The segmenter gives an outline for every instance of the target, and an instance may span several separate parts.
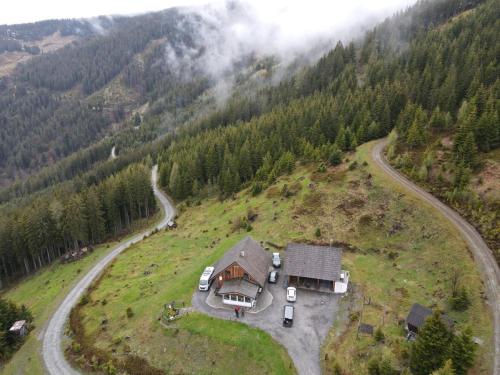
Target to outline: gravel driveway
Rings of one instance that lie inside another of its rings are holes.
[[[285,347],[293,361],[299,374],[304,375],[317,375],[321,374],[320,363],[320,347],[326,337],[338,311],[339,299],[338,295],[301,290],[297,290],[297,302],[291,303],[295,308],[295,313],[293,327],[285,328],[282,323],[283,306],[287,303],[284,289],[281,283],[276,284],[268,284],[267,288],[273,294],[273,303],[266,309],[258,313],[246,313],[244,317],[237,320],[259,328],[267,332]],[[193,297],[192,304],[197,310],[212,316],[224,319],[236,320],[232,309],[221,309],[213,308],[206,304],[207,292],[196,292]]]

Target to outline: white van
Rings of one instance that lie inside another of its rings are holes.
[[[199,290],[202,291],[208,291],[210,287],[209,280],[212,275],[214,271],[214,267],[208,266],[210,267],[206,267],[201,276],[199,282]]]

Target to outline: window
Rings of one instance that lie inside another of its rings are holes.
[[[243,279],[246,280],[250,279],[249,278],[249,274],[245,272],[243,275]]]
[[[244,302],[245,298],[244,300],[245,297],[241,296],[238,296],[238,301],[240,302]]]
[[[229,295],[231,296],[231,300],[233,301],[237,301],[237,296],[235,295]]]
[[[245,297],[245,301],[243,302],[250,303],[251,303],[251,298],[247,297]]]
[[[224,294],[226,295],[223,295],[224,300],[230,300],[230,295]]]

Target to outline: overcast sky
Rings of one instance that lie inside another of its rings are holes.
[[[0,13],[0,24],[9,24],[31,22],[47,19],[66,18],[84,18],[102,15],[130,15],[169,8],[173,6],[186,5],[197,5],[215,2],[210,0],[75,0],[3,0]],[[281,17],[282,13],[287,13],[287,17],[300,16],[302,20],[306,19],[313,25],[318,21],[325,21],[340,8],[348,7],[350,15],[355,17],[357,12],[382,14],[402,8],[409,4],[414,3],[414,0],[306,0],[254,0],[252,1],[267,17],[274,18]]]

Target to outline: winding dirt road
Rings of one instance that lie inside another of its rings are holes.
[[[493,375],[500,375],[500,270],[491,251],[475,228],[471,225],[455,211],[443,203],[435,197],[421,188],[417,186],[390,166],[385,157],[383,151],[389,140],[384,139],[375,145],[372,151],[372,158],[377,165],[388,175],[412,192],[441,212],[445,217],[455,225],[465,239],[479,269],[485,286],[489,304],[490,304],[493,316],[494,326],[493,338],[494,344]]]
[[[172,204],[169,200],[159,189],[157,185],[157,165],[152,169],[152,183],[155,195],[162,204],[164,211],[164,217],[156,227],[145,231],[118,245],[92,268],[77,284],[68,294],[64,300],[55,312],[43,334],[43,342],[42,351],[44,363],[49,374],[58,375],[76,375],[80,373],[72,368],[65,358],[62,347],[62,342],[64,335],[64,327],[69,316],[71,309],[79,300],[81,296],[94,279],[102,272],[111,261],[123,251],[132,245],[142,240],[144,236],[152,233],[155,229],[159,230],[165,228],[167,224],[175,215],[175,210]]]

